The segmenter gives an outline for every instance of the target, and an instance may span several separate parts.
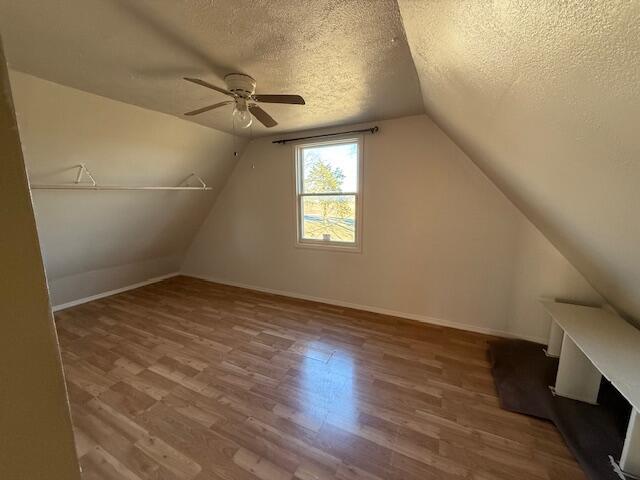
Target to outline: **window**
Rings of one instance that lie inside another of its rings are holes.
[[[297,214],[297,242],[299,246],[325,247],[358,251],[360,247],[361,225],[362,144],[360,137],[297,145],[295,150],[296,168]]]

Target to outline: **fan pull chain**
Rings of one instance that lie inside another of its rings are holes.
[[[232,116],[232,122],[233,142],[233,151],[234,149],[233,156],[238,158],[239,154],[237,147],[236,126],[236,120],[235,116]]]

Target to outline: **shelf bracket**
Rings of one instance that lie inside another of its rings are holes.
[[[75,184],[79,184],[82,183],[83,176],[85,175],[90,179],[91,185],[95,187],[97,185],[95,180],[92,174],[89,172],[84,163],[77,165],[78,171],[75,182]]]

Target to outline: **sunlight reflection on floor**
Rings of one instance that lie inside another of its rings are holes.
[[[300,388],[303,394],[303,399],[300,406],[301,411],[312,418],[321,415],[325,418],[330,417],[333,423],[356,425],[358,418],[357,402],[355,396],[355,387],[356,369],[353,358],[346,352],[334,349],[331,345],[315,341],[306,345],[307,354],[301,366]],[[318,359],[318,352],[331,352],[330,357],[325,361]]]

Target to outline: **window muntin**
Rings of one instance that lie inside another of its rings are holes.
[[[362,162],[361,138],[350,138],[296,146],[296,168],[298,244],[303,245],[335,247],[354,250],[359,248],[360,226]]]

